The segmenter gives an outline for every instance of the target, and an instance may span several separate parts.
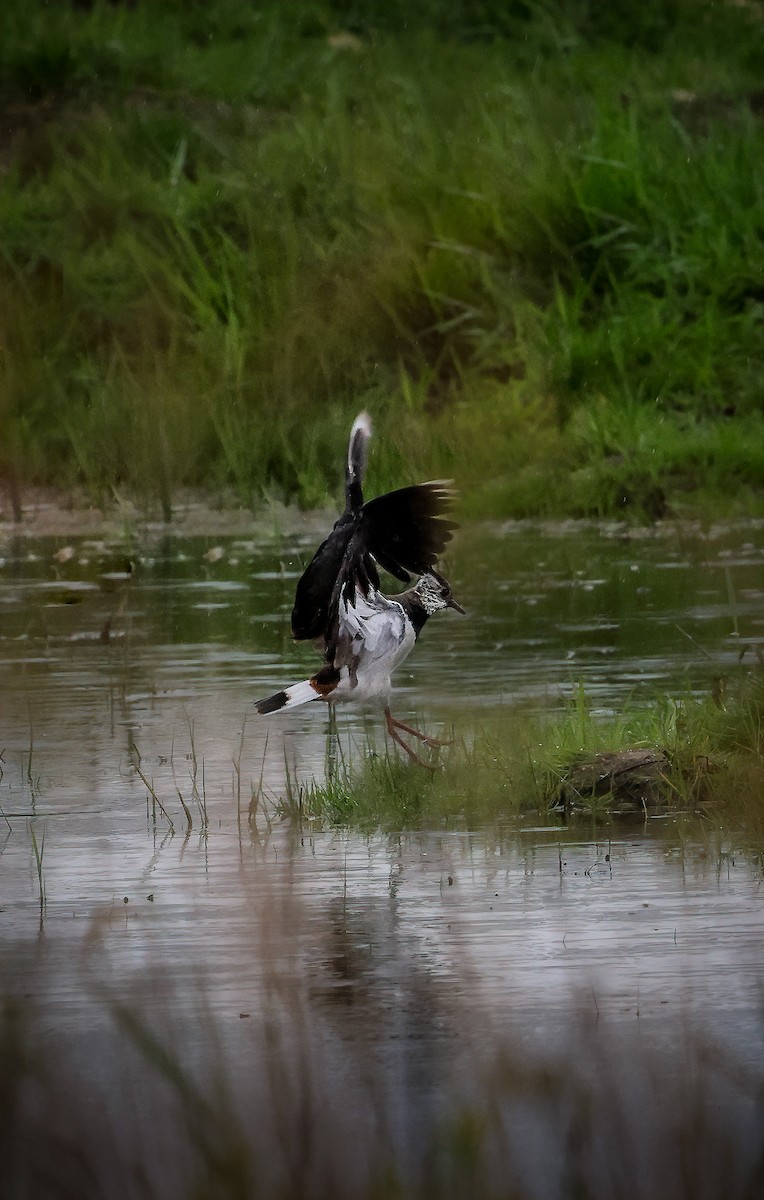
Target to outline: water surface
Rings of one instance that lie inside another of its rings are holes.
[[[595,1037],[635,1063],[645,1054],[675,1077],[678,1047],[703,1030],[727,1058],[763,1069],[764,895],[760,862],[734,833],[655,820],[607,832],[547,825],[361,835],[350,830],[305,828],[277,817],[286,763],[307,777],[324,771],[326,712],[316,704],[267,720],[253,716],[252,701],[312,671],[316,652],[291,642],[287,627],[295,583],[318,538],[314,521],[223,536],[219,527],[189,534],[157,527],[95,537],[31,536],[5,529],[0,540],[0,925],[3,996],[22,1005],[30,1030],[61,1075],[113,1115],[144,1073],[115,1025],[115,1004],[139,1014],[203,1079],[223,1060],[233,1090],[262,1077],[274,1021],[289,1047],[321,1054],[319,1075],[350,1095],[369,1077],[394,1098],[391,1139],[403,1156],[450,1096],[466,1094],[502,1039],[528,1054],[586,1065]],[[616,526],[511,524],[463,532],[447,567],[467,618],[447,613],[432,621],[400,674],[395,710],[403,717],[500,722],[506,708],[555,709],[582,681],[600,713],[654,703],[659,695],[704,694],[764,642],[764,530],[757,526],[631,532]],[[728,1104],[741,1130],[757,1114],[748,1097]],[[342,720],[348,737],[363,736],[368,718],[349,709]],[[261,778],[270,801],[248,819],[249,796]]]

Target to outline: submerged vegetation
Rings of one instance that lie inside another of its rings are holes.
[[[617,816],[686,815],[739,831],[764,848],[764,675],[760,664],[734,681],[719,681],[712,696],[662,700],[652,707],[609,718],[594,713],[582,687],[562,717],[528,719],[509,710],[488,726],[484,721],[471,738],[456,737],[449,747],[432,751],[431,770],[418,769],[388,749],[382,753],[369,741],[359,766],[338,740],[329,742],[326,780],[301,784],[292,778],[280,810],[310,820],[375,828],[477,828],[490,822],[548,818],[564,821],[578,817],[607,822]]]
[[[586,514],[749,511],[760,508],[764,461],[762,303],[761,6],[705,0],[653,0],[645,4],[466,3],[274,2],[165,0],[50,4],[5,0],[0,43],[0,96],[5,134],[0,160],[0,471],[18,504],[26,484],[82,485],[98,501],[127,492],[170,511],[179,486],[230,487],[245,504],[276,498],[312,506],[337,493],[341,446],[352,414],[367,405],[380,429],[373,470],[379,488],[419,475],[456,477],[468,515]]]

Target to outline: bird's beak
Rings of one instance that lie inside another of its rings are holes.
[[[447,606],[455,610],[461,614],[466,615],[465,609],[452,597],[447,601]]]

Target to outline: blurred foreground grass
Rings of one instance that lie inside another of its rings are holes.
[[[83,485],[97,501],[125,490],[170,512],[177,487],[232,488],[247,505],[270,497],[313,506],[336,494],[349,419],[363,405],[377,418],[373,485],[380,489],[418,477],[453,476],[463,491],[466,515],[662,514],[760,512],[764,461],[762,305],[761,5],[659,0],[643,5],[533,2],[393,4],[166,0],[51,4],[5,0],[0,41],[0,104],[5,132],[0,159],[0,467],[18,504],[25,484]]]
[[[353,1032],[343,1037],[301,982],[276,980],[264,1012],[253,1013],[233,1053],[226,1024],[177,994],[179,1014],[170,1028],[144,1000],[103,1003],[115,1026],[103,1056],[111,1072],[108,1082],[81,1076],[67,1054],[66,1038],[51,1045],[36,1007],[7,1000],[0,1009],[0,1076],[7,1115],[0,1128],[0,1179],[7,1197],[92,1200],[173,1200],[192,1196],[198,1200],[440,1200],[509,1196],[524,1200],[592,1200],[596,1197],[636,1200],[751,1200],[760,1194],[762,1170],[759,1127],[764,1080],[758,1053],[741,1054],[669,1013],[661,1018],[674,1038],[644,1032],[595,1018],[591,996],[571,998],[560,1020],[568,1032],[569,1047],[530,1047],[529,1040],[492,1029],[479,1009],[461,1011],[462,1028],[443,1033],[442,1002],[420,1012],[418,1035],[428,1037],[429,1057],[413,1057],[416,1068],[398,1073],[379,1051],[391,1014],[376,1015],[384,1033],[360,1030],[355,1007],[341,1017]],[[168,980],[148,973],[141,977],[147,995],[168,993]],[[404,992],[385,1006],[391,1010],[408,998]],[[417,999],[434,1003],[434,985]],[[198,1008],[193,1034],[187,1024]]]

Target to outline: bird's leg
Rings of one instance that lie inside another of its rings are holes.
[[[335,779],[338,773],[338,764],[341,757],[341,750],[335,710],[335,706],[331,703],[327,705],[329,711],[327,733],[326,758],[326,772],[329,780]]]
[[[402,730],[414,736],[430,747],[440,747],[452,744],[452,739],[440,739],[425,734],[411,726],[394,718],[390,713],[388,723],[388,729],[391,723],[398,729]]]
[[[432,770],[432,766],[421,759],[410,746],[407,745],[398,732],[396,727],[409,728],[397,721],[392,715],[389,707],[385,707],[384,711],[387,730],[390,736],[406,753],[410,757],[412,761],[425,768]]]

